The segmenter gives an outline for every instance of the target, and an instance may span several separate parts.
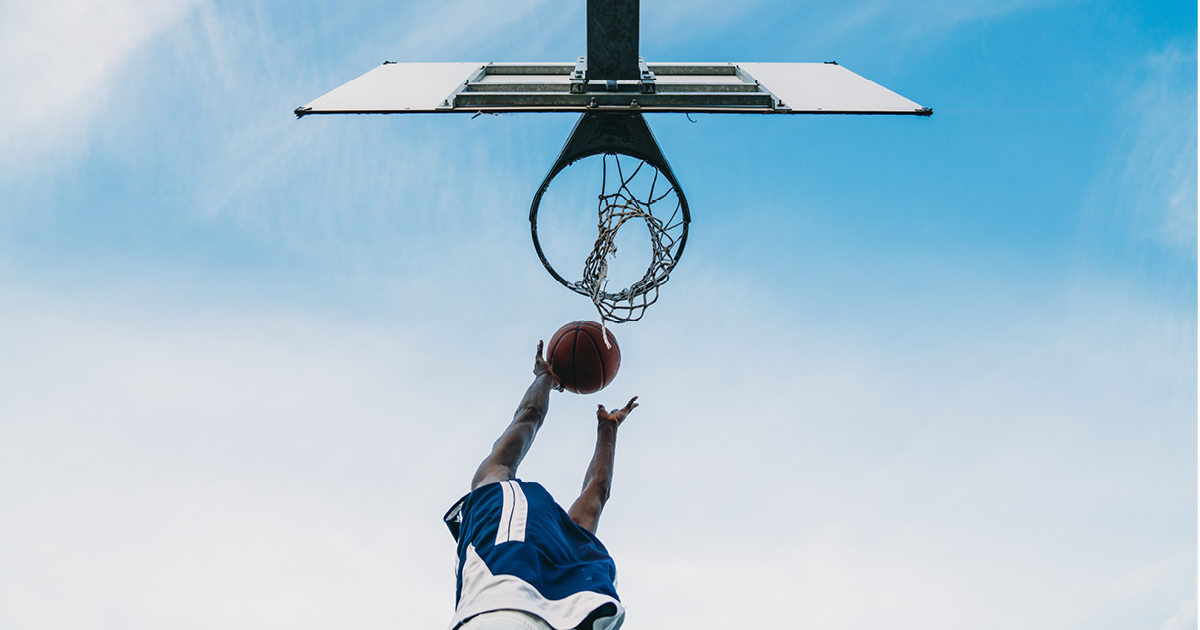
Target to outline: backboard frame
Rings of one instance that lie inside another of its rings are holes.
[[[588,80],[587,58],[582,56],[574,63],[387,63],[295,110],[297,117],[318,114],[471,113],[508,113],[618,111],[650,113],[702,113],[932,115],[932,110],[907,99],[834,63],[648,63],[639,59],[639,78],[631,80]]]

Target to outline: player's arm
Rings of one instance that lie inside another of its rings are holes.
[[[598,422],[595,452],[587,470],[581,494],[568,511],[569,516],[577,525],[594,533],[597,529],[600,516],[609,497],[613,475],[616,442],[618,428],[632,410],[638,406],[634,396],[623,409],[608,413],[602,404],[598,406],[597,415]]]
[[[516,478],[516,470],[531,446],[547,414],[550,390],[558,386],[557,380],[542,355],[543,344],[539,340],[534,367],[535,379],[525,393],[509,426],[494,444],[491,452],[479,466],[472,480],[471,491],[484,484]]]

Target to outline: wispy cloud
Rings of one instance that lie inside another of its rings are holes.
[[[1098,271],[1163,303],[1188,303],[1186,295],[1194,295],[1196,279],[1194,261],[1197,254],[1197,130],[1196,52],[1183,52],[1176,46],[1167,46],[1136,61],[1121,75],[1115,76],[1111,87],[1119,96],[1109,124],[1113,133],[1101,147],[1108,150],[1099,162],[1089,190],[1082,197],[1075,265],[1082,274]]]
[[[1197,619],[1197,598],[1194,592],[1191,595],[1180,600],[1176,612],[1169,617],[1160,627],[1159,630],[1182,630],[1195,627]]]
[[[1130,124],[1117,150],[1105,188],[1104,200],[1122,214],[1134,232],[1173,250],[1196,256],[1197,234],[1197,96],[1195,74],[1197,59],[1194,51],[1186,53],[1174,47],[1147,56],[1135,68],[1123,87],[1129,98],[1122,116]]]
[[[888,47],[893,53],[915,45],[925,46],[942,39],[964,24],[1034,9],[1060,5],[1064,0],[940,0],[916,3],[896,0],[860,0],[833,5],[808,1],[779,5],[759,1],[734,3],[706,1],[700,2],[667,1],[643,4],[643,48],[666,49],[701,42],[721,50],[755,50],[777,55],[798,51],[809,53],[837,50],[850,43],[865,48]],[[771,26],[789,24],[785,38]],[[764,39],[754,35],[771,32],[773,37]]]
[[[960,26],[975,21],[994,18],[1032,9],[1045,8],[1063,4],[1064,0],[974,0],[963,2],[952,0],[936,0],[932,2],[911,3],[894,0],[870,0],[863,5],[865,14],[870,15],[870,21],[882,21],[888,23],[893,31],[911,40],[919,38],[938,38]],[[854,20],[855,16],[851,15],[849,19]]]
[[[0,170],[8,177],[17,177],[51,157],[74,157],[85,149],[90,131],[99,114],[121,96],[113,92],[113,80],[134,52],[164,30],[181,21],[198,4],[198,0],[66,0],[47,3],[34,0],[17,0],[0,5],[0,105],[7,113],[0,122]]]
[[[476,0],[451,0],[447,2],[421,4],[411,12],[394,44],[387,47],[387,53],[395,55],[394,61],[558,61],[571,62],[575,57],[570,55],[546,59],[545,55],[569,42],[577,42],[581,50],[585,37],[584,3],[552,2],[548,0],[502,0],[494,2],[480,2]],[[512,58],[493,58],[499,52],[511,54]]]

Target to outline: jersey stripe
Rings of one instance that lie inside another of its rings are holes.
[[[524,542],[527,519],[528,505],[525,495],[518,482],[514,480],[500,482],[503,498],[502,512],[498,523],[495,546],[508,542]]]
[[[514,503],[513,491],[509,481],[505,481],[500,482],[503,499],[501,515],[499,519],[496,538],[494,544],[499,545],[508,541],[508,535]]]
[[[524,492],[520,485],[516,480],[511,481],[514,492],[514,507],[508,540],[514,542],[523,542],[525,539],[525,535],[528,512],[528,503]]]

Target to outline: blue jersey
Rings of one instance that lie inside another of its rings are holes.
[[[616,592],[616,566],[601,542],[590,532],[576,525],[540,484],[511,480],[481,486],[458,501],[444,519],[456,539],[458,551],[456,609],[451,630],[477,614],[502,609],[522,610],[540,617],[557,630],[618,630],[625,614]]]

